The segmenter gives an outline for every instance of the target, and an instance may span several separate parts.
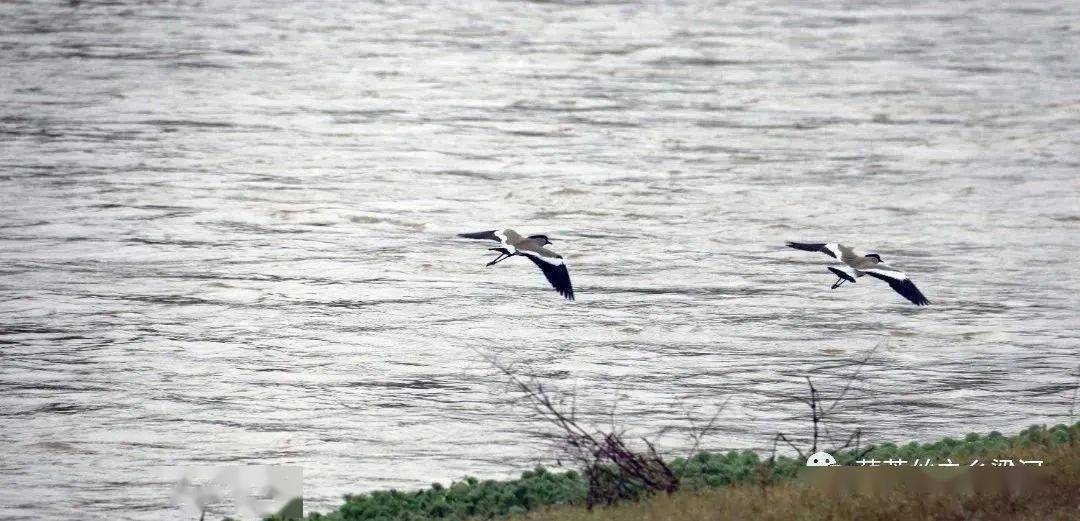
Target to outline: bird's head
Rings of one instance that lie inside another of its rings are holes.
[[[542,246],[550,244],[552,242],[547,235],[532,235],[527,238],[534,240]]]
[[[873,258],[877,260],[878,263],[884,262],[883,261],[880,255],[876,253],[868,253],[864,256],[868,258]]]

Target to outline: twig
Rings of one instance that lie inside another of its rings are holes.
[[[888,337],[885,337],[872,347],[863,358],[856,364],[854,372],[849,377],[846,382],[845,386],[841,392],[825,412],[826,415],[833,410],[836,406],[846,395],[850,388],[852,383],[857,377],[861,371],[862,368],[878,348],[888,344]]]
[[[1074,387],[1072,399],[1070,405],[1069,416],[1070,420],[1070,424],[1074,424],[1076,415],[1075,414],[1078,395],[1080,392],[1080,364],[1077,367],[1077,373],[1076,384]]]
[[[774,438],[773,445],[771,460],[775,458],[777,445],[779,440],[782,440],[795,450],[801,459],[805,459],[806,457],[803,452],[782,433],[778,433]]]
[[[685,459],[689,459],[698,452],[702,441],[711,431],[715,430],[717,420],[730,400],[730,395],[720,405],[706,424],[698,428],[690,411],[684,407],[684,412],[686,415],[689,426],[689,435],[693,443]]]
[[[805,377],[810,388],[811,399],[809,404],[812,412],[813,436],[811,453],[816,453],[817,449],[819,433],[819,423],[820,421],[817,397],[817,391],[808,375]]]

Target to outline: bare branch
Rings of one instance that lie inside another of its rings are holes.
[[[851,387],[852,382],[857,378],[862,368],[879,347],[886,346],[888,342],[888,337],[884,337],[881,341],[874,345],[860,361],[856,363],[854,372],[848,378],[844,387],[841,392],[824,413],[826,415],[833,410],[836,406],[847,394]]]
[[[689,430],[688,434],[693,443],[687,454],[686,458],[689,459],[699,451],[702,442],[707,436],[717,428],[716,424],[721,414],[730,400],[728,396],[720,405],[707,423],[700,427],[697,426],[692,415],[689,410],[684,408],[684,413],[686,414],[689,425]]]
[[[1077,367],[1077,374],[1076,383],[1073,390],[1072,401],[1071,399],[1069,414],[1069,423],[1075,423],[1077,398],[1080,393],[1080,364]]]
[[[790,446],[799,455],[800,459],[806,459],[804,453],[782,433],[778,433],[774,438],[773,445],[772,454],[773,455],[769,458],[774,460],[775,458],[778,441],[782,440]]]

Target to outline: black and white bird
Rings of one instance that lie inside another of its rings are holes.
[[[858,253],[852,248],[836,243],[800,243],[788,241],[787,246],[801,250],[822,252],[844,263],[851,270],[831,266],[827,268],[838,276],[838,280],[832,285],[832,289],[836,289],[846,281],[855,283],[857,278],[868,275],[886,282],[898,293],[916,305],[921,306],[930,304],[930,302],[906,275],[902,272],[885,264],[878,253]]]
[[[546,235],[533,235],[525,237],[510,229],[458,234],[460,237],[472,239],[491,240],[501,243],[501,248],[488,248],[501,254],[485,266],[491,266],[508,258],[519,255],[527,257],[541,269],[547,279],[555,290],[568,300],[574,300],[574,294],[567,267],[562,256],[544,247],[552,242]]]

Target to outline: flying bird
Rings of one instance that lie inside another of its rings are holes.
[[[574,300],[574,294],[567,267],[562,256],[544,247],[552,242],[546,235],[533,235],[525,237],[510,229],[458,234],[460,237],[472,239],[491,240],[501,243],[501,248],[489,248],[489,250],[499,252],[499,256],[485,265],[491,266],[508,258],[520,255],[528,258],[539,267],[554,289],[568,300]]]
[[[921,306],[930,304],[930,302],[906,275],[902,272],[885,264],[879,254],[875,253],[859,254],[852,248],[836,243],[800,243],[788,241],[786,245],[797,250],[822,252],[844,263],[851,271],[831,266],[827,268],[839,278],[832,286],[832,290],[838,288],[845,282],[855,283],[857,278],[867,275],[887,282],[892,289],[916,305]]]

